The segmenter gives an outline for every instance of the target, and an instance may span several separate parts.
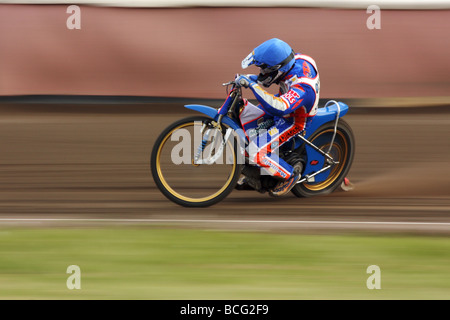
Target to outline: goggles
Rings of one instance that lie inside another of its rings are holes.
[[[261,73],[264,74],[272,73],[273,72],[277,71],[286,65],[295,57],[295,53],[292,51],[290,55],[288,57],[278,64],[273,66],[268,66],[267,64],[263,63],[259,63],[256,61],[255,60],[255,65],[261,69]]]

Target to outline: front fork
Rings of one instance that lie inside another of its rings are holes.
[[[203,123],[200,133],[203,138],[201,143],[198,147],[196,152],[194,156],[193,162],[192,164],[196,166],[197,166],[200,164],[199,162],[201,155],[203,152],[209,139],[209,132],[206,134],[204,134],[207,127],[206,123]]]
[[[193,165],[197,166],[201,164],[212,164],[216,162],[222,155],[226,144],[231,135],[233,130],[229,127],[224,135],[222,134],[221,117],[220,115],[218,121],[212,121],[209,123],[203,123],[202,127],[200,132],[202,137],[202,141],[198,147],[193,160]],[[209,141],[211,141],[209,154],[204,158],[201,157]],[[220,144],[217,149],[215,146],[219,140]],[[214,134],[212,138],[210,134]],[[214,149],[214,155],[212,154]]]

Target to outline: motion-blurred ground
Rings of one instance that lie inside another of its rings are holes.
[[[450,109],[445,107],[427,108],[404,108],[384,109],[352,108],[346,118],[354,130],[357,143],[355,159],[349,177],[357,188],[351,192],[336,192],[327,196],[299,200],[293,195],[278,200],[250,191],[234,191],[224,202],[207,209],[187,209],[171,203],[155,188],[149,168],[150,152],[157,135],[168,125],[181,117],[194,114],[171,104],[150,105],[68,105],[63,107],[56,105],[11,105],[1,104],[0,111],[0,218],[102,218],[225,219],[341,221],[390,221],[446,223],[412,227],[414,231],[449,232],[450,212],[450,151],[448,138],[450,133]],[[278,228],[334,229],[340,226],[279,224]],[[276,225],[259,225],[255,223],[240,227],[247,229],[275,229]],[[384,225],[376,228],[400,230],[402,226]],[[373,228],[354,224],[349,229]]]

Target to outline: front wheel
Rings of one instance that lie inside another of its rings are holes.
[[[331,157],[338,163],[331,167],[327,179],[321,182],[316,183],[304,182],[296,185],[291,191],[298,197],[308,197],[330,193],[340,186],[349,171],[353,161],[355,150],[355,140],[352,129],[345,120],[339,118],[335,139],[331,147],[330,152]],[[334,131],[334,122],[333,122],[322,125],[311,138],[310,141],[323,151],[327,152],[330,147],[330,145]]]
[[[228,139],[221,150],[220,145],[223,141],[224,132],[214,127],[213,120],[209,118],[200,116],[195,116],[180,120],[166,128],[157,139],[154,145],[151,156],[151,169],[153,178],[159,190],[170,200],[180,205],[188,207],[205,207],[210,206],[224,199],[234,188],[240,175],[241,167],[238,163],[237,148],[234,138]]]

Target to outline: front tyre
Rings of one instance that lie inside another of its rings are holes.
[[[345,120],[339,118],[335,139],[331,148],[330,153],[334,160],[339,163],[331,167],[328,177],[325,181],[314,183],[304,182],[296,185],[291,191],[298,197],[310,197],[330,193],[340,186],[349,171],[353,161],[355,150],[355,140],[353,132],[351,128]],[[322,150],[326,152],[329,149],[334,131],[334,122],[330,122],[325,124],[319,128],[315,134],[311,137],[310,141]]]
[[[151,169],[153,178],[159,190],[170,200],[180,205],[188,207],[206,207],[217,203],[225,198],[234,188],[240,175],[241,167],[237,160],[237,147],[232,138],[228,140],[220,157],[216,157],[216,152],[223,136],[224,132],[214,128],[212,124],[212,119],[201,116],[194,116],[177,121],[164,130],[156,140],[151,155]],[[203,146],[200,159],[206,160],[214,158],[215,162],[206,164],[195,160],[195,157],[203,140],[207,140]],[[205,139],[206,131],[209,138]]]

